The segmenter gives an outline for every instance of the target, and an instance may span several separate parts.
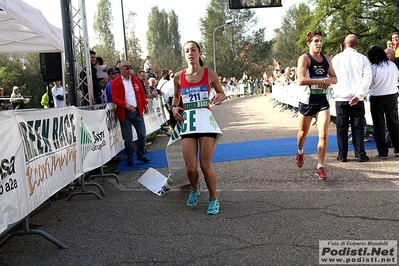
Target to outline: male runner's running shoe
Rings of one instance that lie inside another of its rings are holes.
[[[320,168],[316,170],[315,176],[316,176],[321,180],[328,180],[328,177],[325,171],[325,168],[324,167],[320,167]]]
[[[296,158],[296,164],[300,169],[303,165],[304,163],[304,154],[301,154],[297,153]]]

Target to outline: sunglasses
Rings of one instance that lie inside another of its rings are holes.
[[[111,72],[111,75],[119,75],[119,72]]]
[[[128,70],[128,69],[132,69],[132,66],[120,66],[123,67]]]

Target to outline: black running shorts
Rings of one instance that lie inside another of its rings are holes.
[[[330,104],[328,102],[324,104],[318,105],[310,105],[299,102],[299,111],[302,115],[307,116],[313,116],[317,114],[318,112],[329,109],[330,108]]]

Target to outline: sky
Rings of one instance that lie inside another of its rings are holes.
[[[114,19],[112,28],[114,33],[116,49],[122,51],[124,50],[123,45],[123,36],[121,2],[123,1],[123,8],[125,20],[127,19],[127,15],[131,11],[137,14],[135,21],[136,23],[135,30],[144,54],[142,56],[146,55],[146,47],[147,17],[150,12],[152,7],[157,6],[159,10],[164,9],[167,13],[173,9],[179,19],[179,27],[182,43],[191,40],[200,41],[201,35],[199,28],[199,18],[206,16],[206,8],[211,0],[150,0],[144,1],[128,0],[109,0],[112,6],[113,18]],[[258,8],[254,9],[259,19],[258,27],[265,27],[267,40],[273,38],[274,29],[281,26],[281,20],[290,6],[292,6],[298,0],[282,0],[283,7],[263,8]],[[56,27],[62,28],[62,18],[60,4],[62,0],[22,0],[27,4],[40,10],[49,22]],[[89,36],[89,47],[95,46],[95,38],[92,26],[95,14],[99,0],[85,0],[87,24]],[[72,0],[72,3],[77,4],[79,0]]]

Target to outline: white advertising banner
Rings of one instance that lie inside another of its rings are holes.
[[[82,154],[83,172],[87,172],[99,167],[114,157],[117,153],[123,149],[123,142],[119,123],[116,117],[115,110],[110,103],[106,109],[94,110],[79,110],[80,120],[80,142]]]
[[[25,195],[21,195],[25,200],[28,206],[28,211],[31,212],[51,196],[82,174],[81,159],[81,153],[79,147],[79,125],[77,108],[67,107],[57,109],[20,112],[15,113],[15,117],[19,130],[19,139],[22,139],[25,171],[19,174],[24,178],[20,185],[26,187]]]
[[[158,98],[151,99],[147,99],[148,101],[148,105],[149,111],[148,113],[144,115],[144,119],[146,128],[146,134],[148,135],[153,133],[159,130],[162,125],[167,121],[168,114],[166,115],[164,108],[163,100],[163,96],[159,96]]]
[[[0,168],[0,234],[8,228],[8,226],[21,220],[54,194],[84,173],[101,166],[112,158],[123,149],[123,141],[119,121],[117,120],[113,104],[109,104],[106,109],[86,111],[71,107],[34,110],[14,111],[4,111],[0,112],[1,125],[0,130],[0,147],[1,151]]]
[[[103,155],[106,161],[110,160],[122,150],[124,149],[124,142],[122,136],[119,120],[117,119],[115,105],[111,103],[107,105],[106,110],[106,122],[108,135],[109,145],[105,151],[103,151]]]
[[[2,124],[0,128],[0,145],[1,149],[0,168],[0,233],[6,229],[9,224],[20,220],[28,214],[27,197],[27,189],[25,175],[23,147],[22,140],[19,136],[19,132],[17,123],[15,123],[15,118],[12,112],[1,111],[0,114],[0,120]]]

